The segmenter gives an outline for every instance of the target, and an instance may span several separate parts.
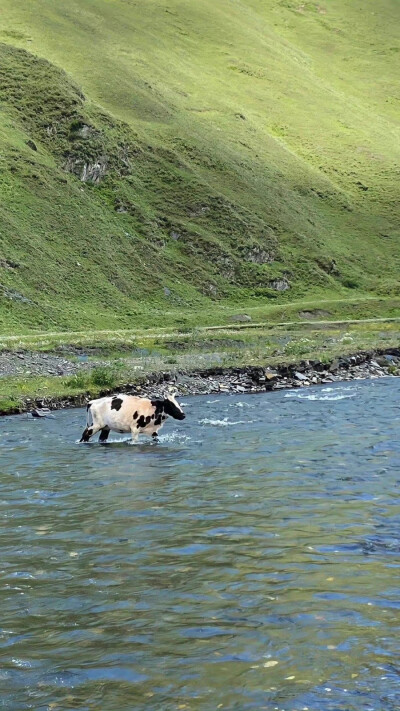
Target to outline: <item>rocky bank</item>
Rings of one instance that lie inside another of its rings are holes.
[[[118,388],[119,392],[126,392],[143,396],[153,396],[161,393],[165,388],[173,386],[180,396],[191,395],[225,393],[229,394],[250,393],[307,387],[323,384],[360,379],[375,378],[400,375],[400,348],[387,351],[362,352],[339,358],[327,363],[316,360],[307,360],[294,364],[282,364],[273,368],[257,366],[224,368],[211,368],[206,370],[151,373],[143,377],[140,383],[128,383]],[[37,408],[47,407],[54,409],[84,405],[90,399],[88,395],[84,394],[60,398],[25,398],[23,411],[31,411]],[[116,391],[115,387],[112,391],[104,389],[102,396]]]

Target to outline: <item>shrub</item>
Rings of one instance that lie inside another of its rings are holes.
[[[92,384],[102,387],[107,387],[112,388],[118,381],[117,374],[115,368],[110,368],[102,366],[98,366],[93,369],[90,377]]]
[[[64,385],[68,388],[80,390],[84,390],[87,389],[89,379],[87,373],[80,372],[75,374],[64,379]]]

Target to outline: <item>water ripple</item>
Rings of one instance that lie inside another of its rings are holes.
[[[214,711],[218,708],[230,710],[393,711],[400,706],[398,657],[399,567],[399,421],[400,381],[392,378],[284,393],[187,398],[188,416],[184,423],[167,422],[158,444],[144,441],[132,447],[116,435],[108,446],[76,444],[85,419],[83,410],[57,412],[55,419],[35,421],[20,417],[2,419],[0,479],[1,544],[0,707],[7,711],[94,710]]]

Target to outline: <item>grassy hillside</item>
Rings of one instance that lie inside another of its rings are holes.
[[[286,0],[203,0],[197,3],[186,0],[2,0],[0,38],[0,326],[3,333],[43,330],[130,327],[162,322],[164,312],[205,311],[218,313],[218,307],[324,298],[341,299],[400,293],[399,182],[400,87],[398,79],[400,6],[396,0],[330,0],[324,4]]]

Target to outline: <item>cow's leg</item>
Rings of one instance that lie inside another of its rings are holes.
[[[86,427],[84,431],[80,440],[80,442],[89,442],[90,438],[100,430],[101,428],[97,426],[94,425],[90,427]]]
[[[88,442],[89,440],[91,435],[89,434],[90,428],[86,427],[82,434],[80,441],[81,442]]]
[[[138,431],[137,427],[135,423],[131,428],[131,430],[132,442],[135,443],[137,442],[139,434],[139,429]]]
[[[110,433],[110,428],[106,426],[102,428],[100,432],[99,442],[104,443],[106,442]]]

